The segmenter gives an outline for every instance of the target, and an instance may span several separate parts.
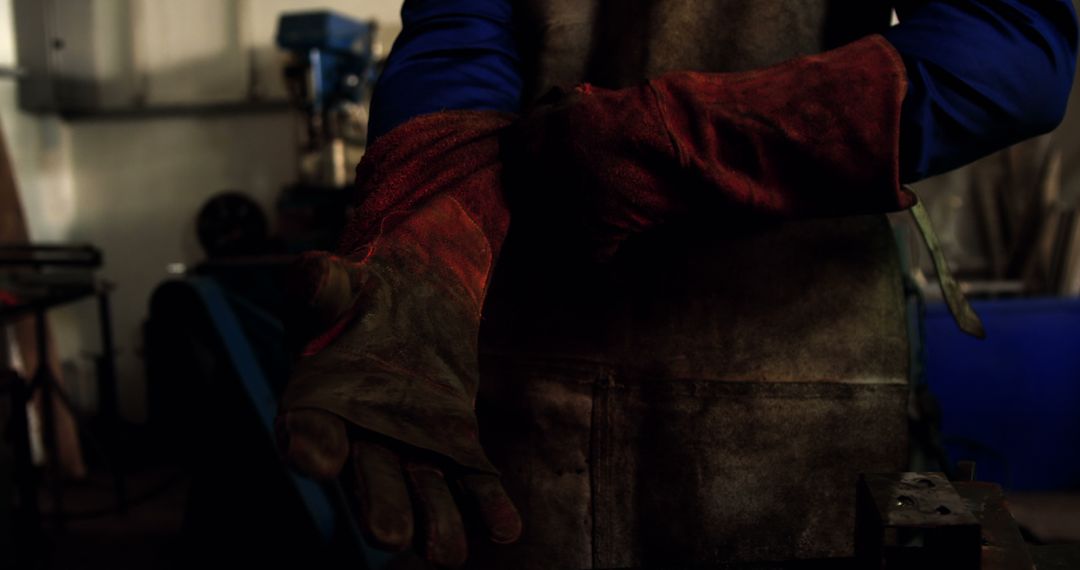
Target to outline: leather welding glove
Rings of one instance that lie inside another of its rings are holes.
[[[349,223],[338,255],[315,253],[304,255],[296,270],[292,296],[306,301],[307,330],[322,332],[305,347],[286,388],[278,421],[281,448],[287,460],[302,472],[318,478],[346,477],[355,492],[357,520],[369,539],[382,548],[401,550],[414,544],[434,565],[459,567],[467,556],[464,513],[471,513],[492,542],[514,542],[521,532],[521,519],[479,443],[474,406],[479,381],[477,348],[480,313],[492,267],[510,221],[501,190],[500,136],[513,117],[490,112],[445,112],[416,118],[378,139],[358,166],[357,183],[363,199]]]
[[[671,72],[635,87],[613,90],[586,85],[550,94],[512,130],[513,148],[520,148],[510,168],[522,183],[535,182],[544,192],[516,192],[511,196],[515,214],[532,213],[546,225],[559,218],[571,222],[600,259],[612,255],[624,239],[667,220],[693,213],[715,223],[725,216],[795,219],[887,212],[912,207],[916,198],[899,186],[898,152],[900,105],[906,89],[905,67],[895,50],[882,36],[872,35],[841,48],[749,72],[727,73]]]

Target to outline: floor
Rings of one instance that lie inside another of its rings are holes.
[[[69,516],[62,526],[52,520],[49,530],[51,568],[70,570],[107,569],[115,570],[172,568],[177,557],[186,498],[187,479],[176,470],[159,468],[133,474],[126,478],[130,505],[123,514],[117,513],[115,495],[111,477],[105,472],[92,472],[86,481],[69,484],[64,490],[64,510]],[[43,493],[42,510],[51,511],[50,500]]]
[[[1016,520],[1041,542],[1049,544],[1064,543],[1080,543],[1080,492],[1074,493],[1018,493],[1008,495],[1007,499],[1010,510]]]
[[[64,495],[65,509],[71,516],[62,529],[54,525],[50,528],[51,560],[49,567],[68,570],[105,569],[115,570],[173,568],[177,559],[186,497],[187,480],[175,470],[156,468],[132,474],[127,480],[131,505],[124,515],[113,512],[115,506],[112,481],[106,472],[94,471],[87,481],[67,485]],[[1041,543],[1080,543],[1080,493],[1013,494],[1009,498],[1010,508],[1017,520]],[[43,509],[50,509],[48,497],[43,495]]]

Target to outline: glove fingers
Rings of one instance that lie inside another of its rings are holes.
[[[437,565],[455,568],[463,565],[467,556],[467,548],[464,528],[459,510],[441,471],[429,465],[409,463],[406,467],[413,496],[424,527],[423,549],[429,561]]]
[[[286,461],[301,473],[317,479],[329,479],[338,475],[346,462],[349,452],[348,440],[344,422],[340,417],[321,410],[305,409],[287,412],[278,421],[278,442]]]
[[[522,533],[522,523],[519,513],[509,497],[497,476],[484,474],[475,474],[462,477],[461,482],[468,495],[474,500],[490,540],[499,544],[506,544],[516,542]]]
[[[352,444],[352,461],[356,483],[355,493],[359,509],[358,520],[364,533],[380,548],[395,551],[402,551],[410,545],[413,539],[414,522],[411,503],[406,486],[404,472],[398,455],[385,447],[371,442],[357,441]]]

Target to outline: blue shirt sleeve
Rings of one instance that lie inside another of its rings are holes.
[[[373,93],[368,136],[369,142],[415,116],[445,110],[493,110],[517,113],[520,109],[523,83],[514,32],[510,0],[406,0],[401,11],[403,29],[396,41]]]
[[[1077,35],[1076,15],[1070,0],[908,0],[896,6],[900,22],[883,34],[903,57],[910,82],[901,112],[901,177],[905,182],[918,180],[965,164],[1027,138],[1052,130],[1062,120],[1076,65]]]

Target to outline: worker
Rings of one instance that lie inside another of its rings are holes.
[[[773,236],[759,263],[802,247],[780,228],[793,221],[829,218],[838,236],[809,261],[824,275],[877,264],[875,255],[851,255],[842,249],[880,240],[882,224],[867,226],[860,216],[905,210],[918,199],[902,186],[954,168],[1055,127],[1062,119],[1074,72],[1077,40],[1076,13],[1067,0],[914,0],[837,8],[826,2],[691,3],[656,0],[624,3],[487,0],[406,0],[402,28],[374,93],[367,153],[357,169],[358,202],[337,255],[313,253],[304,256],[293,293],[308,304],[310,337],[287,388],[278,422],[282,452],[296,468],[316,478],[344,477],[354,483],[358,522],[371,541],[391,551],[414,547],[433,565],[503,568],[603,567],[717,563],[743,556],[738,537],[720,536],[718,521],[752,517],[709,495],[726,485],[714,471],[726,461],[698,431],[714,429],[725,399],[691,378],[774,374],[758,357],[711,356],[753,354],[753,346],[790,346],[771,329],[727,343],[724,329],[743,325],[707,310],[677,322],[663,333],[710,349],[675,353],[675,342],[638,342],[655,331],[617,332],[630,340],[604,344],[590,331],[635,328],[635,309],[558,314],[578,345],[645,346],[654,354],[625,356],[679,364],[630,369],[603,349],[566,358],[577,347],[549,337],[529,345],[548,376],[524,383],[479,374],[478,339],[490,286],[511,224],[532,253],[554,287],[619,295],[623,285],[580,268],[636,264],[632,243],[653,240],[666,256],[693,268],[744,243],[723,235],[725,226],[757,227],[756,235]],[[838,278],[852,314],[894,315],[886,305],[859,302],[868,272]],[[846,370],[886,358],[866,349],[883,332],[865,326],[853,332]],[[754,302],[782,288],[751,273],[725,277]],[[616,419],[595,395],[651,391],[662,396],[639,398]],[[605,481],[627,477],[661,498],[606,492]],[[839,359],[794,346],[806,375]],[[787,328],[793,340],[833,325],[814,321]],[[808,535],[786,537],[796,555],[820,553],[802,544]],[[647,453],[680,458],[680,464],[648,467]],[[687,280],[685,305],[711,298]],[[644,434],[610,446],[595,434]],[[474,412],[478,398],[495,413],[481,423]],[[529,298],[558,313],[548,290]],[[637,425],[658,413],[664,418],[648,434]],[[540,439],[521,436],[527,422],[540,423]],[[682,242],[658,237],[670,228],[687,230]],[[603,372],[576,374],[603,359]],[[900,23],[889,27],[890,8]],[[613,474],[620,464],[638,467]]]

